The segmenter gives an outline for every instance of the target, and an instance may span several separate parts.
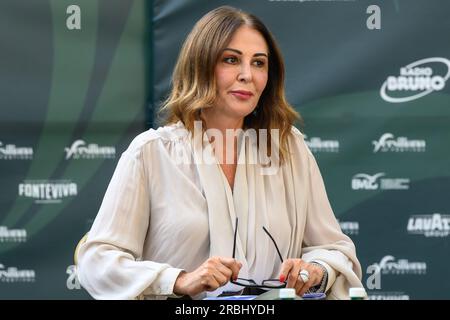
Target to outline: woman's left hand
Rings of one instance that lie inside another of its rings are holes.
[[[312,287],[316,286],[321,282],[324,275],[323,269],[314,264],[308,263],[300,259],[288,259],[283,262],[281,269],[280,276],[279,278],[281,282],[287,281],[287,288],[295,288],[297,296],[301,296]],[[307,270],[309,274],[309,280],[303,283],[302,277],[298,274],[303,270]]]

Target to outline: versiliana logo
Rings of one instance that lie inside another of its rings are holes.
[[[433,57],[420,60],[407,65],[407,66],[400,68],[400,75],[392,75],[387,77],[380,90],[380,95],[385,101],[393,103],[400,103],[414,100],[429,94],[435,91],[440,91],[444,89],[446,82],[450,76],[450,60],[440,57]],[[440,70],[444,68],[444,72]]]
[[[339,152],[339,141],[337,140],[322,140],[322,138],[318,137],[313,137],[309,138],[305,135],[304,134],[305,142],[311,151],[315,153],[320,152],[331,152],[335,153]]]
[[[25,229],[9,229],[5,226],[0,226],[0,243],[12,242],[15,243],[26,242],[27,238],[27,233]]]
[[[409,188],[410,179],[406,178],[383,178],[386,174],[382,172],[371,175],[364,173],[359,173],[353,176],[351,184],[352,190],[372,190],[370,191],[379,190],[408,190]]]
[[[20,183],[18,187],[18,195],[22,197],[34,199],[36,203],[60,203],[63,199],[71,197],[77,196],[77,192],[78,188],[76,183],[66,180],[42,180],[35,181],[27,180],[23,182],[25,183]]]
[[[406,259],[400,259],[396,260],[395,256],[389,255],[383,257],[379,263],[374,263],[370,266],[382,274],[394,274],[398,275],[409,274],[419,274],[421,275],[426,274],[427,266],[426,262],[411,262]]]
[[[114,146],[100,146],[94,143],[88,144],[82,139],[74,141],[71,146],[65,148],[66,156],[66,160],[71,159],[92,159],[101,158],[106,159],[111,158],[115,158],[116,151]]]
[[[385,133],[377,140],[371,141],[374,146],[373,153],[382,152],[424,152],[426,148],[426,140],[411,140],[406,137],[401,136],[396,138],[392,133]]]
[[[431,215],[414,215],[410,217],[408,221],[407,230],[409,234],[423,235],[426,237],[447,237],[450,233],[450,215],[442,215],[439,213],[435,213]]]
[[[0,264],[0,283],[3,282],[34,282],[35,280],[35,271],[33,270],[19,270],[18,268],[14,267],[10,267],[6,268],[3,264]]]
[[[12,144],[8,144],[4,145],[2,141],[0,141],[0,159],[7,160],[15,160],[17,159],[28,160],[33,158],[33,149],[30,147],[17,147],[16,145]]]

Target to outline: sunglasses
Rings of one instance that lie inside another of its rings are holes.
[[[286,287],[286,281],[282,282],[277,279],[268,279],[264,280],[260,283],[257,283],[254,279],[237,278],[236,282],[231,278],[230,282],[236,285],[251,288],[260,288],[273,289],[282,288]],[[262,227],[265,232],[270,238],[275,246],[279,257],[283,264],[283,259],[278,247],[275,241],[267,229],[264,226]],[[238,218],[236,218],[235,225],[234,235],[233,252],[232,257],[235,258],[236,244],[238,225]]]

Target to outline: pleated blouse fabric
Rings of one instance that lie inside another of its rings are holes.
[[[211,256],[231,257],[233,252],[233,240],[236,216],[239,220],[236,247],[236,258],[243,264],[238,277],[253,279],[258,282],[279,276],[281,261],[273,243],[262,227],[266,228],[275,240],[283,258],[301,258],[307,261],[317,261],[325,266],[329,274],[327,293],[328,299],[347,299],[349,287],[361,287],[361,269],[353,242],[342,232],[331,208],[321,174],[314,157],[308,148],[300,131],[293,126],[289,138],[289,157],[280,167],[269,170],[254,160],[256,145],[246,140],[240,145],[234,185],[232,190],[217,161],[205,161],[206,155],[215,160],[211,145],[206,138],[196,140],[180,122],[156,129],[151,129],[137,136],[121,156],[87,239],[79,250],[77,272],[82,285],[95,299],[164,299],[173,295],[173,286],[181,270],[193,271]],[[219,295],[223,291],[236,291],[243,288],[229,283],[217,290],[200,294],[193,299]]]

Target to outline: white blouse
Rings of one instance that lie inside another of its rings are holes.
[[[248,160],[255,146],[249,143],[243,144],[238,156],[240,160],[237,166],[233,191],[219,164],[196,161],[201,153],[208,149],[196,144],[182,122],[156,129],[151,129],[137,136],[120,158],[86,242],[81,246],[78,256],[78,277],[83,287],[96,299],[133,299],[140,298],[161,299],[173,295],[173,286],[181,270],[193,271],[211,256],[232,257],[235,219],[239,219],[235,258],[243,264],[238,277],[260,280],[279,277],[281,263],[273,243],[262,229],[263,225],[274,238],[283,258],[301,258],[307,261],[317,261],[325,266],[329,275],[327,293],[329,299],[348,299],[348,287],[361,287],[361,267],[356,257],[355,247],[350,238],[343,234],[330,206],[319,169],[300,132],[294,126],[289,137],[290,158],[275,172],[263,175],[260,165]],[[229,283],[217,290],[197,295],[194,299],[200,299],[208,295],[218,295],[223,291],[236,291],[243,288]],[[181,154],[185,161],[179,161]]]

